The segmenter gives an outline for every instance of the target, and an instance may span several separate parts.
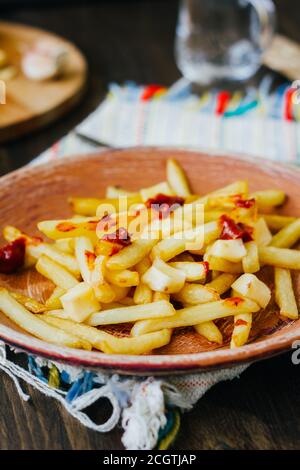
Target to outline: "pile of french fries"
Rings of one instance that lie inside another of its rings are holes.
[[[24,269],[33,267],[56,286],[45,304],[5,289],[0,289],[0,310],[15,323],[34,336],[54,344],[89,350],[96,349],[109,354],[145,354],[169,344],[176,328],[193,327],[196,333],[221,346],[224,338],[215,320],[233,317],[233,329],[230,348],[242,347],[249,340],[253,315],[268,306],[272,294],[270,288],[256,276],[264,265],[274,267],[275,298],[281,316],[293,320],[298,319],[298,310],[292,283],[291,270],[300,270],[300,252],[293,248],[300,238],[300,219],[275,214],[275,208],[284,204],[286,196],[281,190],[269,190],[250,193],[247,181],[238,181],[204,196],[192,194],[189,183],[183,170],[175,160],[171,159],[167,162],[166,181],[136,192],[108,186],[105,199],[71,197],[70,202],[75,215],[67,220],[46,220],[38,223],[39,230],[50,242],[30,236],[11,226],[6,226],[2,232],[8,243],[23,237],[26,244]],[[122,337],[106,332],[107,325],[131,324],[130,336]]]

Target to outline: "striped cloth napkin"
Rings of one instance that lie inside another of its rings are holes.
[[[298,103],[298,90],[292,87],[290,82],[285,82],[274,88],[272,75],[266,75],[261,81],[258,88],[249,87],[242,91],[230,92],[226,90],[213,89],[198,95],[193,94],[189,83],[182,79],[177,82],[169,89],[159,85],[139,86],[133,83],[128,83],[123,86],[111,83],[107,96],[101,105],[71,133],[43,154],[36,162],[81,152],[94,151],[96,146],[127,147],[140,145],[159,146],[175,146],[183,148],[194,148],[216,152],[243,154],[279,161],[296,162],[300,159],[300,107]]]

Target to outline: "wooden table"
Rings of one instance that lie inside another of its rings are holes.
[[[90,66],[90,87],[83,104],[65,118],[43,131],[0,147],[0,170],[2,174],[24,165],[64,134],[96,107],[110,81],[122,82],[129,79],[141,82],[156,82],[169,85],[179,77],[173,58],[173,41],[177,6],[175,0],[114,2],[106,0],[81,6],[77,3],[73,6],[49,6],[1,10],[2,20],[19,21],[48,29],[64,36],[79,46],[87,56]],[[175,449],[298,449],[300,445],[300,369],[291,364],[291,353],[282,356],[253,365],[238,379],[215,386],[195,407],[193,411],[183,416],[181,429]],[[104,436],[87,430],[65,412],[59,404],[28,387],[32,399],[28,404],[21,401],[10,378],[0,373],[0,449],[120,449],[120,428]],[[299,23],[300,19],[300,6],[293,0],[277,0],[280,30],[300,41]],[[97,409],[99,422],[109,414],[109,406],[104,404]]]

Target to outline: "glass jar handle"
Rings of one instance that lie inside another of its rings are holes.
[[[276,20],[276,13],[274,4],[272,0],[247,0],[253,7],[257,13],[259,19],[261,31],[260,40],[260,46],[262,50],[266,49],[270,44],[275,30]]]

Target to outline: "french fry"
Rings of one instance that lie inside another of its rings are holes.
[[[223,273],[222,273],[209,283],[206,284],[206,287],[208,287],[216,291],[220,295],[221,295],[227,292],[230,288],[233,283],[237,278],[238,276],[237,274]]]
[[[298,309],[293,288],[291,275],[290,270],[276,267],[275,270],[275,294],[276,302],[280,309],[280,314],[283,316],[294,320],[298,318]]]
[[[208,255],[210,256],[204,258],[209,264],[209,269],[227,273],[234,274],[242,273],[243,271],[243,267],[241,262],[233,263],[224,259]]]
[[[137,355],[144,354],[148,353],[153,350],[161,347],[169,343],[171,338],[172,331],[166,329],[156,332],[143,335],[144,336],[125,338],[119,338],[111,336],[108,340],[103,341],[102,347],[104,352],[108,354],[123,354]]]
[[[269,245],[272,240],[272,235],[270,231],[264,218],[259,218],[255,224],[254,225],[254,231],[253,236],[254,234],[254,239],[258,246],[265,246]]]
[[[10,295],[16,300],[30,311],[30,312],[35,313],[42,313],[47,310],[47,306],[39,302],[32,298],[28,297],[16,292],[10,292]]]
[[[62,307],[61,301],[60,298],[62,295],[66,293],[66,290],[60,287],[55,287],[55,288],[49,298],[46,300],[45,305],[47,308],[47,310],[54,310],[61,309]]]
[[[75,348],[81,348],[89,350],[91,349],[91,344],[79,338],[47,324],[35,314],[33,314],[13,298],[6,289],[2,288],[0,290],[0,310],[11,320],[23,329],[38,338],[57,345]]]
[[[135,271],[128,270],[126,269],[118,271],[111,271],[107,269],[105,272],[105,278],[110,284],[115,285],[121,287],[125,287],[138,286],[140,281],[139,276],[139,274]]]
[[[81,275],[82,279],[86,282],[91,282],[91,274],[94,268],[94,264],[96,256],[94,255],[94,251],[93,244],[90,239],[91,238],[85,237],[74,237],[74,243],[75,255],[77,260]]]
[[[186,281],[190,282],[197,281],[205,281],[208,271],[207,263],[203,262],[187,261],[189,262],[169,262],[168,264],[172,267],[181,271],[185,273],[186,279]]]
[[[195,326],[194,327],[195,331],[199,334],[207,339],[208,341],[216,343],[221,345],[223,342],[223,337],[221,332],[217,326],[213,321],[209,321],[209,322],[202,323]]]
[[[254,313],[261,308],[254,302],[248,299],[234,298],[228,298],[228,299],[216,301],[185,308],[177,311],[174,315],[164,319],[156,319],[137,321],[131,331],[132,336],[137,336],[166,328],[171,329],[181,327],[193,326],[220,318],[223,318],[242,313]]]
[[[142,304],[151,303],[152,301],[153,294],[151,289],[145,284],[141,281],[140,281],[139,285],[136,287],[133,298],[135,304]],[[143,260],[138,263],[135,267],[140,277],[141,278],[144,273],[151,267],[151,263],[149,258],[145,257]]]
[[[38,225],[39,230],[43,233],[49,238],[55,240],[62,238],[71,238],[85,236],[91,239],[94,244],[97,240],[96,232],[96,228],[100,218],[94,217],[90,217],[89,219],[82,221],[77,221],[72,219],[58,220],[51,220],[39,222]]]
[[[290,224],[296,220],[296,217],[285,216],[273,214],[261,214],[261,215],[265,220],[270,230],[275,231],[275,232],[285,227],[285,226]]]
[[[164,301],[170,302],[170,294],[168,294],[160,292],[153,292],[153,302],[157,302],[161,300],[166,300]]]
[[[56,248],[64,253],[71,255],[74,255],[74,239],[72,238],[63,238],[65,239],[61,239],[55,240],[55,246]]]
[[[114,295],[114,302],[120,302],[129,295],[130,287],[124,287],[113,285],[114,286],[109,286],[113,289]]]
[[[93,348],[103,351],[102,345],[104,340],[109,340],[112,335],[111,335],[96,328],[86,325],[77,323],[69,319],[63,318],[57,317],[59,316],[54,316],[49,313],[40,316],[40,318],[49,324],[60,329],[65,332],[76,336],[91,344]]]
[[[258,248],[256,242],[252,241],[245,243],[245,246],[247,254],[243,257],[242,261],[243,269],[245,273],[254,273],[260,270],[260,266],[258,252]]]
[[[148,286],[151,290],[165,293],[169,294],[179,292],[183,288],[186,278],[185,273],[172,267],[160,259],[156,258],[153,263],[151,267],[146,271],[142,277],[142,282]]]
[[[65,294],[61,296],[60,300],[63,307],[68,317],[77,322],[82,322],[91,314],[100,310],[101,306],[97,300],[93,289],[87,282],[82,282],[67,291]]]
[[[255,302],[263,308],[266,308],[270,301],[271,297],[271,292],[268,286],[260,280],[253,274],[244,274],[238,278],[232,285],[235,295],[245,297]]]
[[[118,186],[108,186],[106,189],[106,198],[110,198],[108,199],[114,198],[118,198],[121,196],[130,196],[139,197],[139,193],[137,192],[128,191]]]
[[[284,192],[280,190],[261,190],[263,191],[259,191],[252,193],[251,198],[255,198],[257,202],[258,208],[258,209],[262,211],[279,206],[283,205],[286,199],[286,196]]]
[[[240,239],[236,239],[234,240],[218,240],[213,243],[210,248],[210,256],[218,257],[231,262],[235,263],[240,261],[247,255],[246,249],[242,240]]]
[[[49,316],[62,319],[66,319],[70,320],[70,319],[67,313],[62,308],[58,308],[58,309],[49,310],[42,316],[44,317]]]
[[[295,270],[300,270],[300,252],[295,250],[282,248],[272,247],[259,247],[259,255],[260,263],[263,264],[283,268]]]
[[[94,326],[122,323],[132,322],[143,319],[153,318],[157,318],[166,317],[174,315],[175,311],[173,305],[163,300],[159,302],[153,302],[148,304],[125,307],[119,309],[115,308],[111,310],[106,310],[92,314],[86,321],[87,325]]]
[[[219,295],[216,291],[211,288],[204,285],[198,284],[186,283],[182,289],[176,294],[172,294],[175,299],[183,304],[196,305],[209,302],[213,302],[219,299]]]
[[[177,161],[173,159],[168,159],[166,171],[167,171],[167,180],[170,186],[174,193],[184,198],[191,195],[190,187],[186,176],[183,170]]]
[[[70,197],[68,200],[73,212],[85,216],[95,216],[97,208],[101,202],[101,198],[90,198],[74,197]]]
[[[63,289],[67,290],[77,285],[79,281],[75,277],[64,268],[60,265],[43,254],[38,260],[36,266],[36,270],[45,277],[51,280],[55,285],[60,287]]]
[[[153,248],[157,242],[157,240],[152,240],[140,239],[134,241],[128,246],[124,247],[120,252],[112,256],[107,260],[106,267],[110,270],[122,270],[130,268],[139,263],[142,259],[148,255]]]
[[[277,234],[273,236],[270,246],[272,246],[280,248],[290,248],[297,243],[300,237],[300,217],[290,224],[281,229]]]
[[[245,313],[243,314],[239,314],[234,317],[234,327],[230,345],[231,349],[243,346],[248,340],[251,329],[252,323],[252,313]]]
[[[146,188],[141,189],[140,192],[142,199],[143,202],[145,202],[159,194],[170,195],[174,195],[174,193],[169,184],[165,181],[166,182],[159,183],[153,186]]]

